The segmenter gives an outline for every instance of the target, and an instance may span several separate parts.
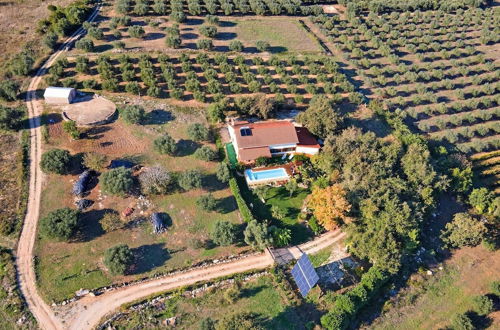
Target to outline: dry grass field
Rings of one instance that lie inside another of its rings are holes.
[[[215,221],[224,219],[239,225],[240,221],[235,201],[228,187],[217,180],[214,175],[216,163],[197,160],[192,154],[198,145],[187,137],[186,130],[189,123],[205,121],[196,113],[157,110],[149,115],[149,124],[141,126],[129,125],[120,120],[91,130],[88,138],[71,142],[55,115],[48,116],[54,122],[49,127],[49,142],[46,148],[57,147],[68,149],[72,154],[92,151],[106,154],[110,160],[127,158],[145,166],[162,165],[171,172],[176,173],[190,169],[199,169],[204,175],[203,188],[185,192],[175,191],[164,196],[147,197],[149,204],[142,212],[137,211],[132,215],[124,229],[108,233],[104,232],[99,222],[106,211],[114,210],[120,212],[129,207],[138,209],[136,196],[121,197],[106,195],[102,192],[98,183],[86,198],[95,201],[94,205],[83,213],[81,220],[82,226],[76,238],[70,242],[57,242],[42,238],[37,241],[36,254],[39,261],[37,270],[40,288],[47,301],[60,301],[70,296],[80,288],[96,288],[116,282],[126,281],[185,267],[203,260],[221,257],[242,252],[246,249],[238,246],[222,247],[208,247],[201,244],[207,239]],[[72,184],[77,178],[76,174],[67,176],[49,175],[44,186],[41,207],[42,216],[55,209],[66,206],[73,207]],[[135,268],[129,276],[111,276],[101,262],[105,249],[120,243],[127,244],[140,256]],[[162,132],[167,132],[179,142],[180,154],[174,157],[158,154],[152,150],[152,140]],[[153,234],[148,218],[152,211],[168,214],[169,229],[163,234]],[[219,211],[203,211],[196,204],[196,199],[209,191],[217,198]],[[147,218],[137,223],[131,219]]]
[[[367,328],[380,330],[399,329],[443,329],[450,325],[450,320],[455,314],[467,312],[472,309],[472,298],[477,295],[482,295],[490,293],[489,285],[492,281],[497,280],[500,273],[500,252],[490,252],[480,246],[473,248],[463,248],[455,252],[451,259],[446,262],[443,270],[430,277],[424,274],[416,274],[411,278],[409,287],[387,304],[395,306]],[[500,329],[500,310],[489,314],[487,329]]]

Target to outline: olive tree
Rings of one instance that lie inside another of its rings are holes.
[[[153,146],[155,151],[161,154],[175,155],[178,149],[176,141],[169,135],[166,132],[165,134],[159,137],[153,141]]]
[[[66,207],[52,211],[48,215],[41,219],[41,232],[48,237],[60,240],[67,240],[72,237],[76,230],[78,222],[79,211],[71,209]]]
[[[66,174],[69,169],[71,161],[71,157],[70,153],[66,150],[60,149],[52,149],[42,154],[40,166],[43,172],[47,173]]]
[[[125,244],[120,244],[106,250],[104,257],[104,263],[109,270],[113,275],[124,275],[133,263],[134,261],[134,256],[130,248]]]
[[[132,176],[132,172],[130,170],[123,167],[119,167],[106,172],[101,176],[101,184],[104,192],[114,195],[123,195],[129,192],[132,188],[134,184],[134,180]]]
[[[219,220],[215,224],[213,229],[210,234],[210,238],[216,245],[223,246],[227,246],[232,244],[237,241],[237,233],[235,225],[227,221],[223,221]]]

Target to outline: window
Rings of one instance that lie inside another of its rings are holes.
[[[243,136],[251,136],[252,134],[252,132],[250,128],[248,127],[243,127],[241,128],[240,129],[240,135]]]

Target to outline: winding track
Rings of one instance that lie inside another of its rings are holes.
[[[43,174],[38,165],[40,161],[42,149],[40,117],[43,109],[42,101],[38,100],[36,93],[45,71],[65,52],[66,47],[83,35],[84,31],[81,27],[53,54],[49,57],[30,82],[26,96],[26,102],[29,114],[30,134],[30,184],[27,211],[17,249],[16,258],[19,286],[29,308],[36,319],[40,328],[44,329],[57,330],[69,329],[74,330],[84,330],[91,329],[97,326],[102,318],[122,305],[163,291],[246,271],[267,268],[275,262],[268,253],[254,255],[230,262],[217,264],[206,268],[192,270],[116,289],[95,297],[88,296],[74,302],[60,310],[57,317],[55,311],[49,307],[37,292],[33,253],[40,208]],[[314,253],[331,245],[345,236],[339,231],[333,231],[326,234],[312,241],[299,246],[300,250],[309,253]],[[97,17],[101,5],[99,4],[88,20],[92,21]],[[291,248],[290,251],[295,257],[301,252],[296,248]]]

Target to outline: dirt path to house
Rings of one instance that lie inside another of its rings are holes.
[[[40,161],[42,151],[41,128],[41,116],[43,108],[42,102],[36,94],[43,75],[59,56],[65,52],[66,47],[79,38],[84,32],[83,28],[80,28],[70,37],[65,42],[43,65],[36,73],[29,85],[26,95],[26,103],[29,115],[30,135],[30,181],[28,205],[22,231],[19,240],[16,253],[16,264],[18,275],[18,280],[21,291],[31,312],[37,320],[39,326],[48,329],[63,329],[62,325],[48,305],[44,302],[37,291],[33,252],[37,229],[37,224],[39,216],[41,192],[42,188],[43,174],[38,165]],[[98,13],[101,5],[99,4],[89,18],[90,21],[94,20]]]

